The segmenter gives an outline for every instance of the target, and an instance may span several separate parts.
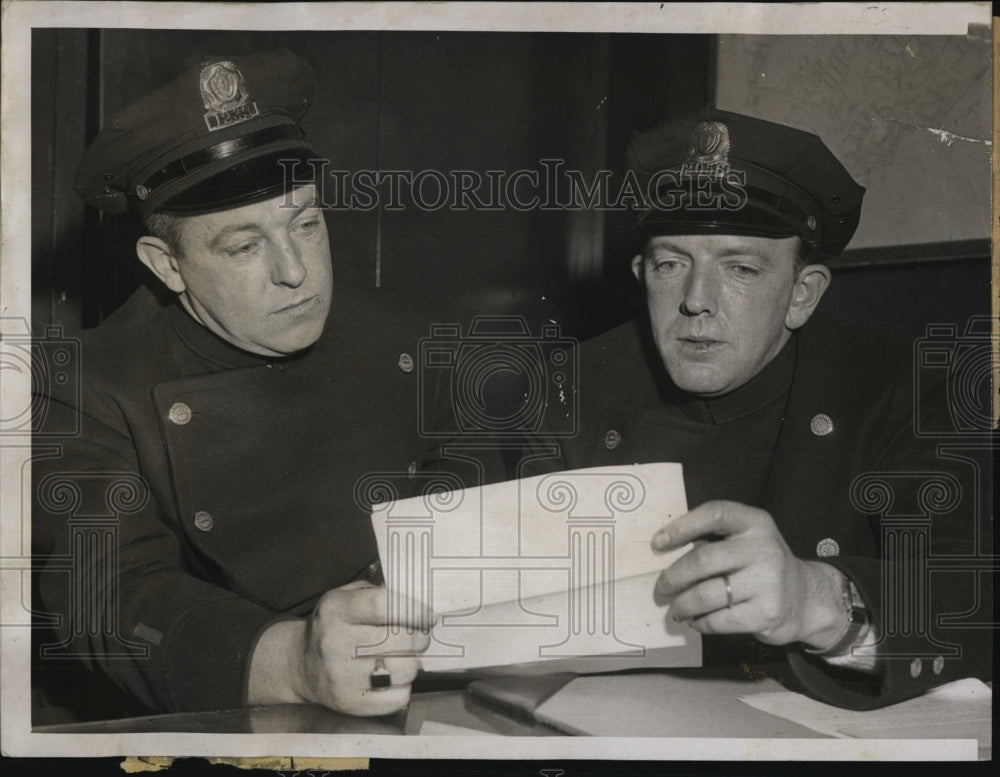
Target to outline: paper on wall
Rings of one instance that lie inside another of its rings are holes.
[[[657,463],[567,471],[456,491],[431,493],[374,505],[372,517],[388,591],[390,616],[421,607],[442,617],[432,630],[432,645],[420,658],[426,671],[443,671],[555,661],[572,664],[573,671],[607,671],[607,656],[613,656],[615,669],[650,665],[651,655],[659,666],[696,666],[702,663],[699,634],[667,618],[667,608],[654,601],[655,578],[687,548],[665,554],[653,552],[649,541],[659,528],[687,511],[681,465]],[[380,652],[375,645],[358,650],[361,655]]]

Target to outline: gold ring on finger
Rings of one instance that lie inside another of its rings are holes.
[[[723,575],[722,581],[723,580],[725,587],[727,601],[726,608],[732,608],[734,601],[733,591],[729,575]]]

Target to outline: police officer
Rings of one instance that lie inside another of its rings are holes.
[[[80,163],[75,188],[89,204],[116,214],[132,210],[146,221],[150,234],[138,240],[135,252],[154,278],[100,327],[82,334],[82,385],[79,394],[64,386],[39,387],[44,413],[38,430],[77,428],[79,434],[38,438],[57,445],[54,456],[40,450],[34,471],[36,549],[51,560],[38,579],[45,610],[61,616],[60,642],[46,646],[46,656],[79,656],[149,708],[164,711],[232,708],[246,704],[309,701],[355,715],[383,715],[405,706],[418,665],[416,655],[427,646],[426,622],[402,622],[390,631],[376,548],[366,502],[354,490],[366,473],[405,470],[422,450],[416,432],[412,356],[419,329],[375,301],[334,287],[327,229],[308,160],[316,157],[298,123],[314,95],[314,73],[298,56],[281,51],[202,62],[122,111],[106,124]],[[79,550],[81,515],[113,517],[112,543],[89,553]],[[379,658],[359,649],[375,644],[394,656]]]
[[[943,628],[937,616],[983,610],[990,593],[974,577],[930,579],[925,554],[975,555],[976,499],[972,467],[936,457],[932,443],[914,433],[914,413],[947,415],[945,387],[926,387],[915,411],[912,346],[812,318],[832,278],[826,262],[844,249],[858,225],[864,191],[816,135],[741,115],[714,110],[635,136],[629,150],[629,171],[648,187],[649,204],[638,220],[644,247],[631,266],[645,296],[645,315],[582,346],[579,436],[562,444],[561,468],[655,461],[682,461],[690,512],[664,527],[651,541],[659,552],[695,545],[660,574],[655,593],[673,616],[704,634],[704,662],[741,664],[745,670],[771,659],[794,670],[791,679],[824,701],[860,709],[888,704],[950,679],[971,675],[990,676],[991,631],[987,628]],[[884,505],[857,488],[866,476],[897,492],[895,509],[935,515],[928,539],[890,540]],[[960,485],[947,504],[930,505],[919,486],[937,478]]]

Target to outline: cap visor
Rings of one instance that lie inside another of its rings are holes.
[[[801,229],[795,221],[769,207],[749,200],[740,209],[709,209],[681,208],[674,210],[666,210],[653,207],[644,213],[637,226],[639,232],[645,239],[657,235],[702,234],[729,234],[776,238],[803,237]]]
[[[317,156],[313,150],[307,147],[300,146],[294,149],[286,149],[255,157],[225,168],[208,178],[186,188],[156,207],[157,211],[189,215],[194,215],[240,207],[273,198],[298,186],[314,183],[323,170],[323,166],[309,164],[309,160],[315,160]]]

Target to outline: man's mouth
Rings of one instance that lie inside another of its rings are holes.
[[[678,337],[677,339],[685,350],[696,352],[709,352],[721,347],[724,343],[722,341],[707,337],[698,336]]]
[[[314,304],[318,301],[318,295],[314,295],[307,298],[291,303],[276,310],[272,313],[291,313],[304,311],[310,306]]]

